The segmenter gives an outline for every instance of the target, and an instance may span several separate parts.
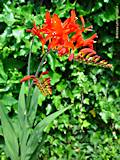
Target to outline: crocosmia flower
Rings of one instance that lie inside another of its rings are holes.
[[[32,79],[34,84],[37,86],[40,91],[44,96],[51,95],[52,94],[52,90],[50,84],[50,78],[48,77],[49,78],[44,78],[41,76],[48,74],[48,71],[44,71],[46,72],[42,72],[39,78],[38,78],[33,75],[28,75],[21,79],[20,82],[22,83],[27,81],[31,79]]]
[[[57,51],[59,56],[69,55],[68,56],[68,60],[70,61],[74,59],[75,60],[84,62],[88,64],[93,64],[98,65],[104,67],[110,67],[112,66],[108,64],[107,61],[101,60],[101,57],[95,54],[97,53],[94,50],[94,43],[96,42],[95,39],[99,37],[97,35],[96,33],[94,34],[90,37],[86,39],[83,37],[83,33],[86,32],[91,32],[93,28],[94,27],[90,26],[86,27],[84,18],[82,17],[84,16],[80,16],[81,26],[77,21],[78,18],[77,18],[74,10],[71,11],[71,16],[64,21],[63,21],[59,18],[57,14],[53,14],[53,16],[50,15],[50,12],[47,11],[45,16],[45,20],[44,23],[41,28],[38,28],[34,22],[33,28],[32,29],[28,29],[27,32],[31,32],[34,35],[38,37],[42,44],[42,48],[44,48],[44,45],[47,44],[48,48],[48,50],[52,50]],[[74,52],[78,51],[78,56],[74,55]]]

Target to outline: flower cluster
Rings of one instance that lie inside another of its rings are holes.
[[[40,78],[38,78],[33,75],[28,75],[21,79],[20,82],[22,83],[31,79],[33,80],[33,82],[39,89],[44,96],[51,95],[52,94],[52,90],[50,84],[50,78],[49,77],[47,78],[42,78],[42,75],[44,75],[48,74],[48,71],[44,71],[46,72],[42,72],[40,76]]]
[[[105,60],[101,60],[101,57],[97,55],[95,51],[89,48],[83,48],[85,49],[81,49],[77,56],[76,55],[75,60],[80,62],[83,63],[91,65],[90,64],[92,65],[99,66],[107,68],[111,68],[113,66],[111,64],[107,64],[109,63]]]
[[[110,64],[105,60],[101,60],[101,57],[97,55],[95,51],[94,52],[94,47],[93,45],[95,41],[93,40],[98,37],[96,33],[94,34],[90,37],[86,39],[84,39],[83,33],[85,32],[92,31],[92,26],[86,27],[85,28],[85,23],[84,19],[81,15],[80,17],[81,25],[77,22],[77,18],[74,10],[71,11],[71,16],[68,18],[63,22],[61,20],[56,13],[51,17],[49,12],[46,12],[45,19],[45,21],[41,28],[36,26],[35,21],[32,29],[27,29],[27,32],[31,32],[34,35],[38,37],[42,44],[42,48],[44,51],[44,45],[47,44],[48,46],[48,51],[51,49],[57,51],[59,56],[68,55],[68,60],[70,61],[75,60],[83,63],[110,68],[113,66]],[[26,76],[20,81],[23,82],[32,79],[34,84],[39,88],[42,94],[46,96],[47,95],[52,94],[52,90],[50,84],[50,78],[46,78],[42,79],[42,75],[47,74],[49,73],[47,72],[42,72],[40,78],[35,77],[37,76],[31,75]]]
[[[71,16],[68,18],[63,22],[61,20],[58,16],[57,14],[53,14],[52,18],[47,10],[45,17],[45,21],[42,27],[40,28],[36,26],[35,21],[32,29],[27,29],[27,32],[31,32],[34,35],[38,36],[42,44],[42,48],[44,49],[44,46],[47,42],[48,46],[48,50],[52,49],[53,50],[57,51],[59,56],[62,56],[68,54],[69,56],[69,61],[73,60],[73,59],[84,63],[98,65],[109,68],[112,67],[106,60],[101,60],[101,57],[97,55],[93,48],[94,40],[96,37],[97,39],[97,35],[96,33],[94,34],[90,37],[84,40],[83,33],[87,31],[92,31],[92,26],[86,27],[85,26],[85,22],[83,17],[81,16],[80,15],[81,25],[78,24],[76,15],[74,10],[71,11]],[[77,49],[78,55],[76,55],[74,54]]]
[[[97,38],[97,34],[95,34],[91,37],[85,40],[84,39],[82,33],[85,31],[92,31],[92,26],[85,28],[85,24],[84,20],[82,16],[80,17],[82,24],[82,26],[80,26],[77,22],[77,18],[74,10],[72,10],[71,13],[71,17],[67,18],[63,23],[57,14],[54,14],[53,17],[51,17],[49,12],[46,12],[45,21],[45,22],[42,27],[43,28],[37,28],[36,24],[34,22],[34,25],[32,29],[27,29],[27,32],[31,32],[34,35],[38,36],[41,42],[43,47],[49,40],[48,49],[48,50],[53,49],[53,50],[57,50],[59,55],[61,56],[65,54],[70,54],[71,49],[73,51],[78,48],[87,46],[88,47],[92,49],[93,49],[93,47],[94,39]]]

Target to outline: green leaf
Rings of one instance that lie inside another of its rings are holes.
[[[103,111],[105,112],[100,112],[100,115],[104,122],[107,123],[108,123],[108,121],[111,115],[109,111]]]
[[[17,103],[17,100],[11,95],[5,94],[2,99],[2,102],[4,105],[11,106]]]
[[[32,97],[29,110],[28,115],[29,122],[32,127],[33,125],[33,124],[36,114],[38,103],[38,97],[40,93],[39,89],[36,87],[35,87]]]
[[[0,61],[0,83],[6,83],[7,77],[7,75],[4,71],[3,64],[1,60]]]
[[[30,136],[31,130],[29,127],[28,125],[27,127],[27,122],[25,119],[25,124],[23,129],[21,129],[23,130],[19,132],[21,132],[20,143],[20,152],[21,160],[26,160],[26,153],[28,148],[27,145],[28,137]]]
[[[26,18],[29,19],[33,18],[32,13],[34,7],[35,6],[29,3],[25,5],[20,5],[14,10],[15,14],[17,14],[18,17],[19,15],[21,19],[22,16],[22,20],[24,17],[28,17]],[[27,11],[27,12],[26,13],[26,11]]]
[[[93,132],[90,137],[90,140],[91,144],[98,145],[100,142],[100,135],[101,135],[100,131],[96,131],[98,132]]]
[[[57,95],[59,96],[54,96],[53,98],[53,102],[56,107],[56,108],[61,105],[61,96]]]
[[[46,108],[46,115],[50,114],[52,110],[52,108],[51,104],[48,104]]]
[[[57,73],[53,72],[55,73],[50,72],[49,74],[51,78],[51,85],[53,85],[59,81],[61,77],[61,75]]]
[[[85,98],[83,101],[83,103],[89,105],[89,98]]]
[[[96,11],[97,10],[102,7],[103,4],[100,2],[96,2],[93,8],[92,7],[92,12]]]
[[[50,115],[45,118],[40,122],[37,124],[32,133],[29,139],[27,144],[28,148],[27,152],[27,156],[26,160],[32,159],[30,157],[30,156],[37,148],[38,147],[38,143],[41,142],[42,138],[42,135],[45,128],[56,118],[61,114],[66,111],[66,110],[70,108],[71,107],[67,107],[67,108],[62,109]]]
[[[54,55],[56,54],[51,52],[47,55],[48,59],[48,62],[53,72],[54,71],[55,71],[56,66],[57,67],[61,67],[63,65],[57,60],[58,56],[56,55]]]
[[[22,128],[23,125],[24,127],[24,122],[27,110],[26,112],[25,96],[24,94],[25,86],[23,82],[22,84],[19,96],[18,105],[18,117]]]
[[[40,150],[44,144],[47,137],[46,133],[45,136],[44,134],[40,143],[38,143],[38,147],[36,147],[36,149],[31,156],[30,160],[34,160],[38,159],[38,155],[40,154]]]
[[[9,26],[13,25],[15,21],[14,15],[11,9],[5,4],[4,5],[4,16],[2,20]]]
[[[48,54],[48,62],[52,70],[55,71],[55,60],[54,56],[53,56],[50,54]]]
[[[57,90],[60,92],[66,88],[67,86],[66,81],[64,80],[60,81],[56,86]]]
[[[110,1],[108,0],[104,0],[105,3],[108,3]]]
[[[13,36],[17,39],[17,43],[21,43],[20,42],[24,35],[24,30],[23,25],[22,27],[16,28],[12,30],[12,32]]]
[[[25,96],[24,91],[25,91],[25,87],[24,82],[21,87],[19,98],[18,105],[18,124],[20,124],[20,128],[21,130],[19,134],[20,148],[20,150],[21,160],[25,160],[27,147],[27,141],[30,134],[31,130],[30,126],[28,125],[27,112],[25,100]]]
[[[83,127],[87,128],[90,124],[87,120],[84,120],[82,126]]]
[[[0,101],[0,114],[2,126],[3,133],[5,141],[5,145],[6,149],[7,152],[9,157],[13,160],[19,160],[19,155],[18,157],[19,152],[18,154],[19,151],[18,146],[19,148],[18,144],[17,137],[14,130],[12,123],[12,122],[7,115],[4,108],[5,107]]]
[[[3,136],[2,126],[0,126],[0,136]]]
[[[44,101],[46,97],[41,93],[40,92],[38,99],[38,103],[41,107],[43,101]]]

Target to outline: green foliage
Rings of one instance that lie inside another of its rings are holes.
[[[2,132],[4,137],[5,143],[4,150],[6,154],[10,159],[21,160],[37,159],[38,156],[44,140],[43,137],[44,137],[43,132],[46,127],[56,118],[65,111],[71,107],[67,107],[55,112],[52,114],[48,116],[39,122],[35,127],[34,122],[35,120],[36,122],[36,114],[38,103],[39,90],[36,87],[33,92],[30,104],[30,108],[28,110],[27,107],[25,98],[25,94],[24,92],[25,88],[24,83],[23,83],[21,88],[18,103],[18,112],[17,116],[14,117],[14,120],[10,119],[6,112],[5,107],[1,101],[0,104],[0,109],[1,125],[2,123],[1,130],[1,134]]]
[[[37,23],[42,25],[44,18],[46,7],[53,13],[54,12],[58,14],[61,18],[68,17],[70,9],[75,9],[78,16],[83,15],[87,25],[93,24],[93,32],[98,33],[98,43],[95,44],[96,53],[107,60],[114,65],[112,70],[89,66],[75,62],[68,62],[66,57],[58,57],[57,53],[50,53],[46,58],[47,64],[43,66],[42,70],[48,69],[51,80],[53,95],[46,98],[35,90],[34,89],[34,94],[28,114],[29,125],[32,126],[33,122],[36,124],[42,119],[54,111],[73,106],[72,109],[67,111],[54,121],[45,129],[45,133],[49,134],[49,136],[45,137],[45,146],[39,154],[40,159],[47,159],[54,160],[58,159],[62,160],[87,159],[99,160],[104,159],[108,160],[111,159],[119,160],[120,148],[120,108],[120,84],[119,80],[120,74],[120,65],[119,44],[120,40],[115,38],[116,33],[115,29],[116,25],[116,5],[120,3],[118,0],[100,0],[94,1],[90,0],[89,2],[83,1],[72,1],[66,0],[62,1],[58,0],[51,0],[51,3],[47,1],[29,1],[28,3],[24,1],[17,1],[11,2],[6,0],[1,2],[0,15],[0,53],[1,51],[0,59],[0,98],[4,107],[3,113],[8,113],[11,117],[10,121],[14,122],[12,128],[9,124],[9,120],[7,123],[4,132],[9,129],[9,133],[5,133],[6,137],[5,142],[9,143],[8,148],[11,143],[12,139],[9,139],[10,131],[20,137],[20,130],[18,126],[18,122],[16,117],[16,113],[19,112],[19,120],[23,119],[25,124],[20,126],[23,130],[23,133],[27,133],[22,138],[26,140],[21,144],[22,157],[24,157],[27,149],[26,142],[27,138],[31,132],[27,127],[27,123],[25,119],[25,104],[18,104],[23,107],[17,111],[17,101],[20,88],[19,80],[26,74],[27,68],[27,57],[29,52],[31,36],[25,30],[32,27],[32,22],[34,19]],[[34,74],[41,58],[41,45],[38,39],[35,37],[33,48],[31,69],[31,74]],[[0,142],[1,140],[0,149],[1,157],[6,157],[3,151],[4,143],[2,130],[0,127]],[[29,147],[34,147],[28,149],[28,153],[32,154],[36,152],[35,148],[37,144],[33,141],[34,137],[31,137],[31,141],[29,143]],[[16,136],[12,137],[16,147],[15,156],[17,156],[17,147]],[[37,108],[36,98],[38,98],[39,107]],[[28,89],[25,85],[25,92],[26,94]],[[36,130],[33,135],[36,136]],[[41,127],[39,124],[37,128]],[[14,152],[10,152],[11,155]],[[9,148],[7,149],[9,153]]]

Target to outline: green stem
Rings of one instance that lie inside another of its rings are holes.
[[[30,75],[30,65],[31,59],[32,49],[34,41],[34,37],[33,36],[31,43],[31,45],[28,59],[28,64],[27,75]],[[28,80],[28,85],[30,89],[30,80]]]
[[[27,71],[27,75],[30,75],[30,65],[31,59],[32,49],[34,41],[34,37],[33,36],[31,43],[29,55],[28,60],[28,66]],[[30,81],[30,80],[28,80],[28,93],[27,102],[26,100],[27,105],[25,106],[27,106],[26,110],[27,112],[29,107],[30,101],[30,96],[31,98],[30,93],[31,86]]]
[[[37,77],[39,73],[39,71],[44,61],[46,56],[49,52],[46,52],[43,56],[41,62],[40,62],[36,72],[35,75],[35,77]]]
[[[43,56],[42,59],[39,64],[37,70],[35,74],[35,77],[38,77],[39,72],[42,65],[44,61],[46,56],[49,52],[50,51],[46,52]],[[29,87],[27,101],[27,110],[29,108],[30,102],[30,96],[31,98],[30,93],[31,88],[33,85],[33,81],[32,81]]]

